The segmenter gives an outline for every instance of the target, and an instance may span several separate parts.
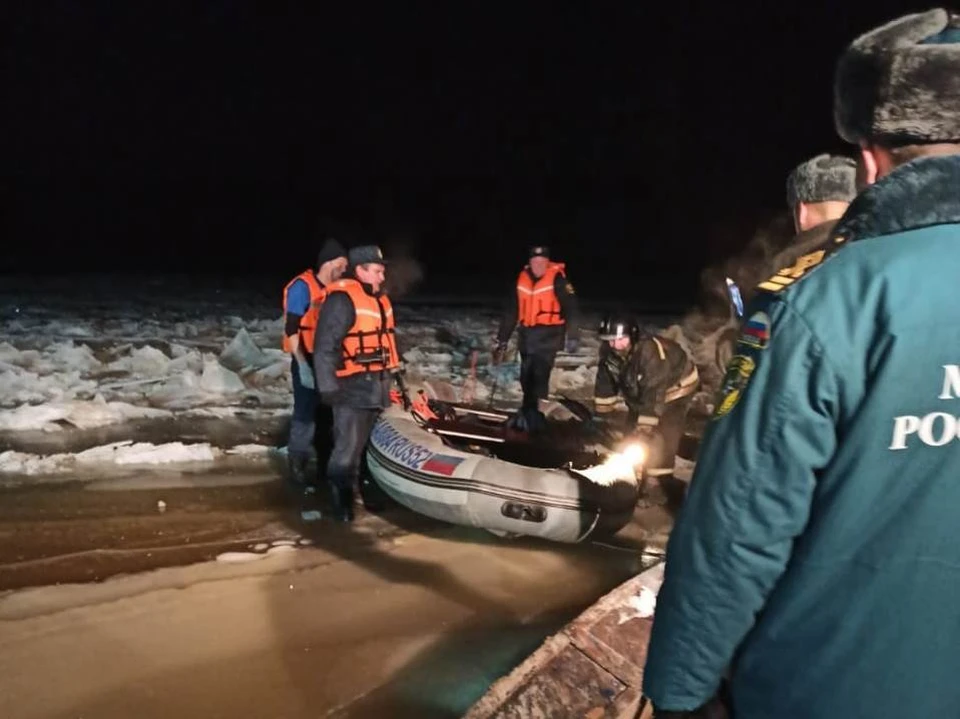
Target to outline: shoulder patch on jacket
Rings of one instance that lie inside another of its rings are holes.
[[[752,314],[742,326],[741,333],[738,339],[738,345],[743,345],[758,350],[762,350],[766,348],[770,340],[771,322],[770,316],[765,311],[757,311]]]
[[[832,237],[815,250],[799,257],[791,266],[781,269],[775,274],[759,284],[758,288],[767,292],[778,293],[806,276],[840,248],[846,241],[845,237],[838,235]]]
[[[727,415],[737,405],[756,367],[756,363],[751,357],[744,355],[736,355],[731,359],[726,372],[720,389],[719,398],[714,413],[714,420]]]

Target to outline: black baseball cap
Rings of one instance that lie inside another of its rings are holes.
[[[387,263],[379,246],[375,245],[364,245],[349,249],[348,260],[350,265],[355,267],[363,264],[372,263],[386,265]]]

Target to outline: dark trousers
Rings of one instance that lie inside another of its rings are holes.
[[[666,404],[655,432],[647,465],[647,471],[657,474],[668,474],[672,473],[681,440],[685,431],[688,412],[694,395],[690,395]]]
[[[300,380],[297,361],[293,357],[291,368],[294,402],[293,412],[291,420],[288,444],[288,452],[291,457],[308,458],[313,450],[317,451],[318,466],[323,466],[330,447],[329,435],[332,424],[332,413],[331,408],[319,402],[316,390],[303,386]],[[319,447],[315,447],[318,425],[321,433]],[[307,363],[312,372],[312,361],[308,355]]]
[[[540,353],[521,353],[520,381],[523,393],[522,405],[524,409],[537,409],[539,400],[548,398],[550,376],[553,369],[556,353],[538,352]]]
[[[333,406],[333,434],[334,440],[332,452],[327,467],[327,475],[330,482],[339,489],[352,490],[357,482],[363,458],[363,454],[371,432],[381,410],[377,409],[357,408],[346,406]]]

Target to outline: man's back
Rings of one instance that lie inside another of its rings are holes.
[[[775,292],[765,293],[747,313],[738,375],[728,378],[724,415],[715,419],[697,463],[712,469],[695,477],[671,543],[646,680],[660,706],[701,700],[707,684],[731,659],[734,712],[738,718],[945,716],[958,713],[960,685],[953,676],[960,663],[960,557],[960,452],[957,421],[960,407],[960,234],[960,155],[911,162],[865,192],[835,229],[846,240],[824,247],[824,263]],[[695,660],[683,655],[695,642],[702,647]],[[696,597],[682,594],[686,585],[696,586]]]
[[[953,604],[960,595],[960,442],[957,422],[960,406],[960,354],[960,224],[945,224],[852,242],[787,300],[810,327],[836,377],[836,390],[822,408],[836,419],[836,450],[817,478],[809,520],[791,555],[791,564],[771,595],[762,618],[743,647],[735,693],[750,717],[748,699],[775,674],[782,679],[784,662],[793,664],[800,678],[789,704],[817,706],[817,687],[824,687],[822,712],[811,710],[810,716],[830,716],[839,701],[851,709],[872,704],[877,710],[910,697],[910,716],[947,716],[960,711],[960,684],[951,680],[960,661],[960,609]],[[926,707],[920,703],[926,681],[937,687]],[[953,685],[957,693],[946,706],[942,687]],[[813,437],[787,436],[780,440],[802,444]],[[960,197],[953,215],[939,218],[960,222]],[[861,649],[872,646],[868,661]]]

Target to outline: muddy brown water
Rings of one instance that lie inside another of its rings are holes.
[[[528,539],[502,540],[480,530],[453,527],[392,507],[377,515],[361,512],[353,526],[303,521],[280,480],[270,475],[195,473],[185,479],[165,471],[132,489],[110,488],[117,481],[28,486],[0,491],[0,590],[0,612],[21,592],[42,592],[34,610],[28,595],[17,604],[26,614],[20,619],[0,619],[0,693],[11,702],[2,713],[12,717],[235,717],[458,717],[490,684],[590,603],[643,568],[639,550],[650,532],[663,532],[670,518],[657,507],[638,510],[642,534],[625,533],[604,545],[569,546]],[[210,582],[204,563],[227,551],[244,551],[279,540],[312,542],[295,551],[295,566]],[[157,587],[98,603],[70,599],[81,587],[117,587],[154,573]],[[175,570],[177,593],[169,596],[160,579]],[[214,487],[225,480],[248,484]],[[51,671],[61,678],[51,684],[46,678]]]
[[[633,522],[614,537],[581,545],[561,545],[533,539],[500,539],[480,530],[449,526],[394,505],[375,515],[360,510],[354,525],[302,521],[301,504],[285,487],[277,464],[262,462],[185,470],[122,468],[81,481],[26,483],[0,490],[0,716],[40,719],[67,717],[294,717],[459,717],[490,683],[518,663],[546,637],[645,565],[641,549],[665,544],[675,510],[667,493],[639,505]],[[120,439],[187,441],[195,434],[220,446],[282,438],[286,423],[241,418],[205,422],[151,421],[131,427],[19,437],[18,450],[39,453],[74,451]],[[269,565],[285,556],[257,560],[250,571],[211,561],[224,552],[252,552],[278,541],[298,543],[288,566]],[[312,506],[325,513],[328,504],[323,492]]]

